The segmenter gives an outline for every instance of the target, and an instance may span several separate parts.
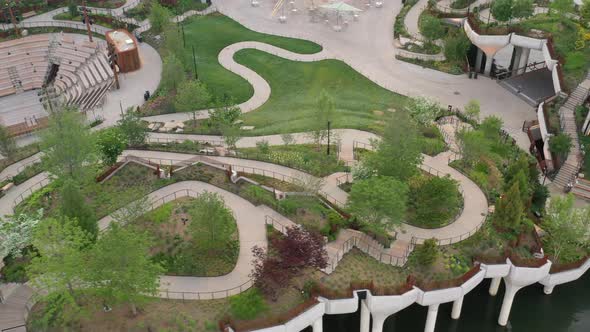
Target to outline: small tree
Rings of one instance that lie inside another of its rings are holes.
[[[465,115],[471,120],[477,122],[479,121],[480,111],[480,104],[478,100],[471,99],[466,106],[465,104],[464,111]]]
[[[160,87],[161,91],[166,92],[173,90],[177,90],[177,87],[183,83],[187,79],[184,69],[183,65],[180,60],[175,54],[171,54],[164,57],[163,62],[162,77],[161,75]]]
[[[461,152],[463,161],[468,164],[472,164],[479,160],[488,153],[490,149],[488,140],[486,138],[484,133],[479,130],[475,131],[469,130],[461,130],[458,134],[459,141],[460,145],[459,145]]]
[[[587,207],[580,209],[574,208],[574,196],[570,194],[565,197],[556,196],[552,198],[548,205],[543,223],[543,227],[547,232],[547,236],[543,237],[544,247],[552,256],[552,262],[567,263],[582,258],[590,247],[590,209]]]
[[[493,221],[496,226],[506,230],[510,230],[514,232],[518,231],[522,220],[524,208],[522,202],[521,196],[518,183],[514,183],[507,192],[498,199],[493,217]]]
[[[263,141],[258,141],[256,142],[256,146],[261,154],[265,155],[269,153],[270,152],[270,148],[269,143],[267,140],[261,140]]]
[[[152,1],[151,5],[151,9],[148,18],[151,25],[151,28],[154,33],[158,33],[162,32],[165,26],[169,23],[172,16],[168,9],[161,5],[160,5],[159,1]]]
[[[435,177],[427,178],[423,177],[418,180],[413,182],[410,186],[409,204],[414,206],[415,215],[420,224],[435,227],[444,222],[448,222],[457,213],[460,206],[461,197],[459,191],[457,182],[449,177]]]
[[[94,175],[98,157],[94,136],[88,127],[84,122],[82,115],[75,109],[65,109],[50,115],[49,128],[42,133],[42,138],[41,147],[44,154],[42,158],[43,167],[47,171],[61,179],[69,179],[81,182],[87,180]]]
[[[29,215],[25,214],[19,214],[0,221],[0,260],[9,255],[13,257],[20,257],[23,249],[24,249],[31,244],[35,227],[39,222],[42,217],[43,210],[39,210],[37,213]]]
[[[374,170],[379,176],[391,176],[401,181],[405,181],[418,173],[418,166],[422,161],[422,142],[419,136],[417,127],[413,120],[407,112],[394,112],[387,124],[381,140],[376,145],[376,152],[368,155],[364,161],[366,165]]]
[[[196,110],[203,109],[209,106],[211,101],[211,96],[204,84],[198,81],[192,80],[185,81],[179,86],[175,102],[175,107],[177,112],[190,112]]]
[[[445,30],[439,18],[429,15],[424,15],[420,21],[420,30],[422,34],[427,40],[430,43],[438,39],[442,38],[445,34]]]
[[[234,126],[239,119],[241,117],[242,113],[239,107],[235,106],[230,106],[228,107],[221,107],[210,110],[209,113],[208,123],[210,127],[220,130],[222,127],[229,126]]]
[[[408,109],[413,118],[418,122],[424,125],[428,125],[435,121],[436,118],[440,115],[441,111],[441,105],[437,102],[433,100],[422,97],[419,97],[414,99]]]
[[[90,237],[80,228],[74,220],[67,218],[55,219],[51,218],[45,220],[38,225],[33,238],[33,245],[39,253],[33,258],[27,272],[33,285],[38,289],[42,289],[47,292],[39,292],[46,298],[58,295],[67,300],[65,301],[78,309],[79,295],[76,286],[84,283],[87,277],[86,268],[88,260],[85,254],[85,250],[91,243]]]
[[[77,5],[75,2],[76,1],[69,1],[68,4],[68,12],[71,18],[74,18],[79,15],[79,13]]]
[[[380,226],[384,229],[391,230],[402,222],[405,216],[407,201],[408,190],[405,184],[391,177],[372,177],[368,179],[356,182],[352,187],[348,200],[348,207],[351,213],[363,220],[376,225]]]
[[[0,153],[4,156],[8,158],[11,158],[14,154],[16,150],[16,146],[14,138],[10,135],[6,127],[0,125]]]
[[[574,11],[575,5],[573,0],[555,0],[550,3],[549,8],[550,6],[550,14],[556,14],[563,17],[564,16],[568,13],[570,13]]]
[[[495,19],[501,22],[506,22],[510,20],[513,16],[513,0],[497,0],[493,2],[491,9],[491,13]]]
[[[315,110],[315,120],[313,128],[311,132],[311,136],[319,150],[321,144],[323,140],[327,138],[327,130],[328,122],[332,120],[335,111],[335,107],[334,102],[331,96],[323,89],[320,94],[317,102],[317,106]]]
[[[500,132],[503,125],[503,121],[499,117],[495,116],[487,116],[482,122],[479,129],[484,133],[485,138],[492,140],[499,140],[500,136]]]
[[[146,137],[147,137],[146,128],[141,118],[137,112],[133,112],[130,108],[123,115],[117,124],[123,134],[126,138],[128,145],[133,146],[139,146],[145,143]]]
[[[225,143],[230,150],[235,150],[236,148],[237,143],[241,138],[241,129],[238,127],[234,125],[230,126],[225,126],[221,128],[221,132]]]
[[[452,62],[459,63],[463,62],[465,59],[468,51],[471,44],[469,40],[463,31],[459,32],[461,33],[451,34],[446,37],[444,41],[444,54],[447,60]]]
[[[513,11],[513,16],[516,18],[526,18],[531,17],[534,13],[534,1],[532,0],[514,0],[512,11]]]
[[[286,134],[281,134],[281,138],[285,146],[287,146],[292,144],[295,142],[295,138],[292,134],[288,133],[284,133]]]
[[[130,305],[133,316],[137,315],[137,305],[148,300],[148,296],[157,294],[159,286],[159,276],[164,272],[161,266],[151,261],[149,254],[151,239],[144,233],[133,232],[130,228],[123,228],[114,223],[109,228],[98,240],[89,253],[90,260],[88,266],[89,284],[96,289],[97,294],[109,302],[116,303],[126,303]]]
[[[97,145],[102,157],[101,159],[105,165],[112,165],[116,163],[118,158],[127,146],[127,140],[122,130],[118,127],[112,127],[98,132]]]
[[[254,280],[257,287],[264,293],[276,300],[276,291],[281,288],[289,284],[289,280],[295,276],[299,275],[304,269],[309,268],[323,269],[327,267],[327,255],[324,245],[323,237],[318,233],[308,231],[301,227],[286,227],[286,235],[283,237],[274,237],[271,241],[271,248],[270,252],[256,246],[252,250],[255,258],[253,262],[254,268],[251,276]]]
[[[225,240],[231,238],[231,234],[236,230],[236,225],[233,216],[232,211],[226,207],[223,198],[218,194],[205,192],[198,196],[190,206],[188,213],[191,218],[191,223],[189,223],[189,228],[191,232],[194,243],[202,250],[204,255],[224,255],[228,244]]]
[[[553,153],[559,156],[563,156],[567,155],[570,151],[572,146],[572,139],[568,134],[564,133],[560,133],[551,137],[549,141],[549,150]]]
[[[418,264],[424,266],[429,266],[433,264],[436,260],[440,254],[436,238],[425,240],[423,244],[417,247],[414,251],[415,258]]]
[[[98,235],[98,226],[96,218],[90,207],[85,201],[85,197],[80,190],[78,184],[72,180],[65,179],[60,192],[61,200],[61,212],[64,216],[74,220],[81,229],[93,239]]]

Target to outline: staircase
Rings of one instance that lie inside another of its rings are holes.
[[[7,68],[8,73],[12,84],[16,91],[16,94],[24,92],[23,85],[22,87],[22,82],[15,66],[14,66]]]
[[[558,190],[566,191],[571,184],[572,186],[580,167],[581,155],[580,146],[577,127],[575,121],[575,108],[580,105],[585,101],[589,94],[588,83],[590,79],[590,72],[585,81],[581,84],[577,86],[575,90],[571,93],[566,102],[559,110],[560,122],[562,131],[567,134],[572,138],[572,147],[565,162],[561,167],[552,184]]]
[[[11,284],[2,285],[1,289],[5,300],[0,305],[0,331],[21,332],[26,332],[26,318],[28,314],[27,304],[33,294],[33,291],[28,285],[11,283]]]

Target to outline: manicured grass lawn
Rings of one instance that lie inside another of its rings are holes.
[[[214,99],[231,98],[235,104],[248,100],[253,93],[253,89],[247,81],[225,69],[218,63],[218,56],[222,49],[231,44],[244,41],[257,41],[266,43],[295,52],[308,54],[320,52],[322,47],[312,42],[301,40],[281,37],[258,33],[247,29],[235,21],[218,13],[205,16],[194,16],[184,26],[186,42],[186,50],[187,57],[192,58],[192,45],[196,53],[199,79],[207,85]]]
[[[164,204],[132,223],[133,227],[140,231],[147,231],[154,240],[154,244],[150,250],[154,260],[160,262],[168,275],[200,276],[211,277],[224,275],[232,271],[238,258],[239,248],[237,227],[233,218],[233,224],[226,225],[231,231],[227,233],[228,237],[222,240],[220,246],[223,250],[214,254],[202,243],[197,243],[193,238],[193,231],[206,227],[202,220],[195,219],[191,216],[190,209],[196,199],[190,198],[182,198],[175,201]]]
[[[283,59],[258,50],[243,50],[236,53],[235,60],[257,72],[270,84],[272,92],[269,100],[260,108],[243,116],[246,125],[256,126],[247,134],[256,135],[307,131],[315,125],[317,121],[314,115],[320,93],[323,89],[333,98],[336,110],[332,120],[332,128],[354,128],[375,131],[381,130],[386,113],[382,111],[389,108],[402,109],[408,98],[389,91],[378,86],[341,61],[335,60],[326,60],[309,63],[296,62]]]

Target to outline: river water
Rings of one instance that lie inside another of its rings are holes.
[[[537,284],[521,289],[517,294],[513,304],[509,322],[506,327],[500,327],[497,323],[504,291],[502,284],[497,296],[493,297],[488,294],[490,279],[486,279],[465,297],[460,320],[454,320],[450,318],[452,303],[440,305],[436,326],[436,332],[566,332],[590,332],[590,273],[586,273],[584,277],[574,282],[554,287],[553,295],[545,295],[542,290],[542,286]],[[385,321],[384,332],[423,332],[427,313],[427,308],[415,304],[390,317]],[[360,312],[347,315],[326,315],[324,319],[324,332],[359,332]]]

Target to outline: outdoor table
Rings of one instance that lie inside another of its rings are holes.
[[[252,7],[257,7],[259,6],[259,2],[255,0],[251,2]]]
[[[283,15],[284,16],[280,16],[279,18],[279,20],[281,23],[285,23],[287,21],[287,17]]]
[[[378,1],[375,3],[376,7],[377,8],[381,8],[383,6],[383,2],[379,1]]]
[[[337,31],[338,32],[342,30],[342,26],[338,25],[336,25],[333,27],[334,31]]]

